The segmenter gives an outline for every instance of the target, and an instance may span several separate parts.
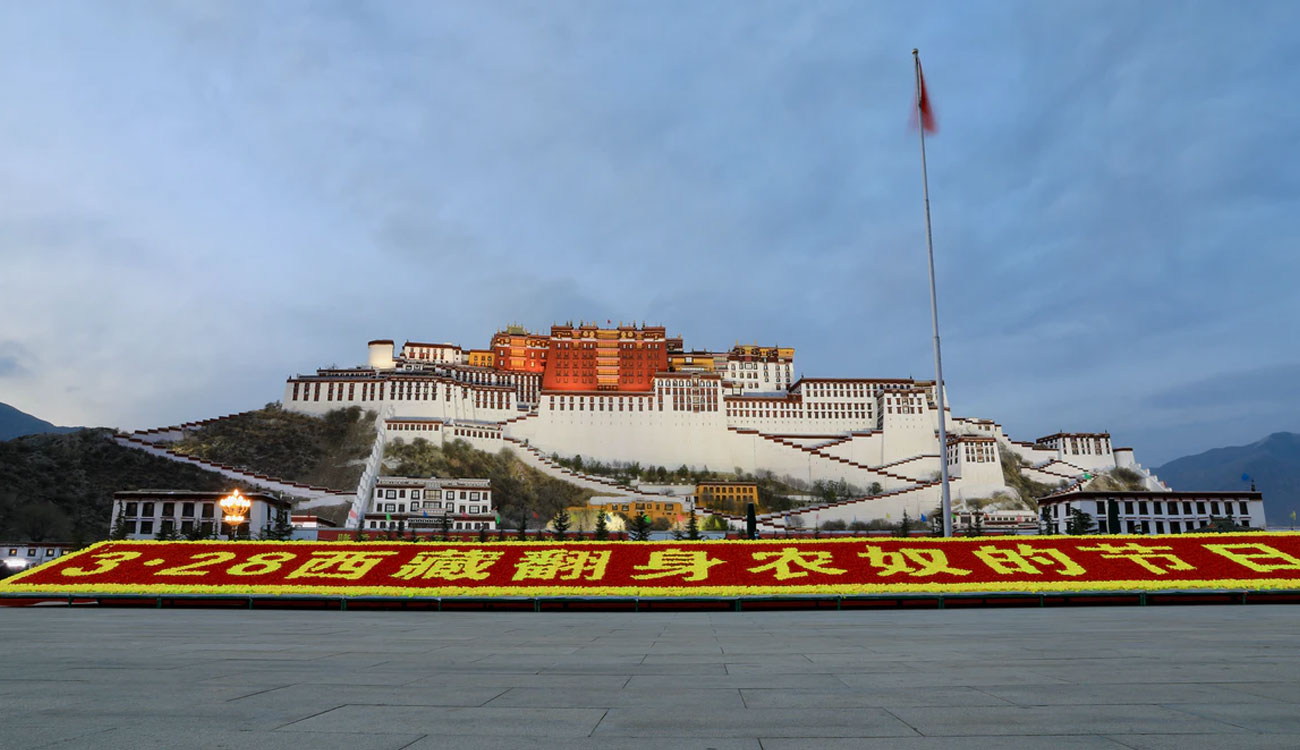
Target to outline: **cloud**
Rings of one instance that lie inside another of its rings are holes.
[[[1268,412],[1286,413],[1280,371],[1214,376],[1205,363],[1269,362],[1277,341],[1299,337],[1300,299],[1290,290],[1300,259],[1288,244],[1299,232],[1300,105],[1276,92],[1300,89],[1300,51],[1288,31],[1300,22],[1294,2],[1255,2],[1247,15],[1232,7],[1117,3],[959,3],[936,13],[905,3],[826,2],[798,4],[697,5],[550,3],[541,11],[472,2],[300,7],[221,3],[116,6],[0,5],[0,92],[25,106],[0,110],[0,339],[79,363],[52,369],[0,349],[0,374],[17,383],[15,366],[44,376],[22,380],[22,397],[50,419],[145,426],[259,405],[278,396],[285,375],[330,362],[361,362],[369,337],[447,340],[482,347],[496,328],[516,320],[538,329],[569,319],[647,319],[686,335],[688,347],[725,347],[737,339],[796,346],[799,369],[811,375],[926,376],[932,369],[916,136],[906,130],[913,45],[920,46],[943,130],[928,145],[945,368],[957,413],[997,418],[1018,436],[1107,427],[1169,445],[1177,427],[1156,433],[1144,425],[1179,423],[1202,398],[1247,409],[1234,429],[1272,426]]]
[[[32,373],[30,352],[22,345],[13,341],[0,341],[0,378],[15,378],[24,377]]]
[[[1287,363],[1220,373],[1153,392],[1145,400],[1145,404],[1155,409],[1204,409],[1209,406],[1234,408],[1246,406],[1289,404],[1300,404],[1300,363]]]

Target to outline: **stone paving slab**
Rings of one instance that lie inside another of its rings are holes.
[[[867,750],[1038,750],[1196,750],[1300,748],[1300,607],[1256,606],[908,611],[713,613],[314,612],[107,609],[88,607],[0,608],[0,640],[8,646],[0,675],[0,750],[44,748],[405,748],[594,748],[768,750],[861,748]]]
[[[763,750],[1125,750],[1124,745],[1113,739],[1097,736],[1055,735],[1014,737],[946,737],[856,738],[852,739],[832,738],[766,738],[762,740]]]
[[[1300,747],[1300,733],[1294,734],[1235,734],[1228,743],[1222,735],[1151,734],[1135,735],[1111,735],[1110,739],[1131,750],[1293,750]]]
[[[529,736],[565,738],[590,736],[607,713],[605,709],[537,708],[478,708],[474,709],[416,706],[343,705],[336,708],[284,725],[281,729],[291,731],[361,733],[392,731],[397,727],[403,731],[452,737],[483,735],[517,735],[525,729]]]
[[[1158,705],[1126,705],[1093,704],[1073,706],[1065,710],[1057,706],[1033,706],[987,707],[954,706],[941,709],[907,707],[889,709],[892,713],[923,736],[1031,735],[1056,734],[1096,734],[1101,727],[1110,733],[1140,734],[1157,732],[1230,735],[1244,731],[1240,727]]]

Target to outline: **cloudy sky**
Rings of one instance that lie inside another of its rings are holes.
[[[569,319],[662,322],[694,348],[724,348],[738,341],[797,346],[797,367],[808,376],[933,376],[917,135],[908,128],[914,46],[920,48],[942,131],[928,143],[945,369],[956,414],[996,418],[1018,440],[1065,429],[1110,431],[1146,464],[1300,425],[1300,103],[1300,5],[1293,2],[913,2],[595,1],[74,3],[54,0],[0,6],[0,400],[57,423],[147,427],[253,408],[280,397],[285,376],[330,364],[360,364],[368,338],[447,340],[478,347],[512,321],[540,330]]]

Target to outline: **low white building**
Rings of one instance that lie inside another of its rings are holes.
[[[160,532],[170,531],[182,536],[198,534],[226,539],[231,538],[232,529],[221,520],[225,516],[218,502],[229,493],[182,490],[132,490],[115,492],[109,529],[118,529],[119,519],[124,526],[126,540],[155,539]],[[237,529],[239,538],[263,536],[279,526],[290,524],[291,501],[266,493],[242,493],[251,503],[246,519]]]
[[[1039,500],[1040,517],[1046,533],[1065,534],[1071,508],[1092,516],[1092,533],[1157,534],[1193,532],[1208,528],[1214,521],[1226,521],[1245,528],[1262,529],[1266,527],[1262,495],[1258,492],[1230,492],[1076,491],[1047,496]]]
[[[5,574],[19,572],[55,559],[78,548],[70,543],[38,542],[21,542],[9,541],[0,543],[0,563],[5,569],[0,572]]]
[[[445,528],[458,531],[497,529],[496,510],[493,503],[490,480],[473,478],[460,479],[381,476],[377,478],[370,503],[361,520],[361,528],[368,531],[433,531]]]

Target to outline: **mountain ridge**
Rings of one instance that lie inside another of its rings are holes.
[[[0,441],[7,440],[27,435],[53,433],[70,433],[82,428],[79,427],[58,426],[0,401]]]
[[[1300,506],[1300,434],[1291,432],[1276,432],[1247,445],[1219,447],[1175,459],[1152,470],[1174,490],[1183,491],[1213,490],[1222,491],[1237,491],[1249,489],[1253,480],[1255,488],[1263,494],[1266,518],[1271,527],[1279,528],[1292,525],[1291,513]]]

